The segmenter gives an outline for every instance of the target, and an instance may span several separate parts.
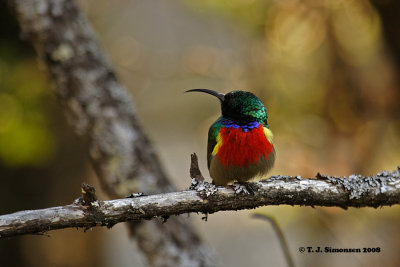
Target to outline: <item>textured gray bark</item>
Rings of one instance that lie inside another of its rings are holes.
[[[153,148],[141,130],[135,115],[134,104],[124,88],[118,81],[110,63],[98,45],[92,30],[87,20],[72,0],[10,0],[9,5],[14,10],[24,37],[32,43],[42,63],[46,67],[60,101],[64,106],[70,123],[78,134],[86,140],[90,157],[103,188],[110,197],[123,197],[132,192],[139,191],[154,193],[173,191],[174,187],[170,183],[161,168]],[[215,266],[212,255],[202,242],[187,220],[176,216],[165,225],[155,221],[137,224],[130,224],[130,228],[138,243],[139,248],[144,252],[152,266]]]
[[[290,205],[325,206],[336,206],[344,208],[353,207],[372,207],[389,206],[400,203],[400,173],[399,168],[391,173],[387,172],[379,173],[375,176],[365,177],[358,175],[354,175],[347,178],[341,178],[317,175],[317,179],[302,179],[298,177],[282,176],[271,177],[270,179],[247,184],[246,188],[252,188],[251,193],[238,193],[237,187],[242,188],[238,185],[227,187],[217,187],[208,183],[201,182],[196,185],[193,190],[152,195],[106,201],[99,201],[94,197],[86,197],[89,201],[85,201],[85,197],[71,205],[40,210],[28,211],[23,211],[12,214],[0,216],[0,237],[6,237],[16,235],[34,233],[69,227],[81,227],[88,228],[96,226],[104,226],[111,227],[117,223],[126,221],[158,218],[163,219],[173,215],[195,212],[210,213],[226,210],[252,209],[261,206],[286,204]]]

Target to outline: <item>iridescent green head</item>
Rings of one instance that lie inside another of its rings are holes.
[[[256,121],[260,123],[265,126],[268,126],[267,121],[267,111],[265,107],[259,98],[252,93],[244,91],[233,91],[226,94],[219,93],[215,91],[207,89],[193,89],[186,92],[192,92],[194,91],[207,93],[217,97],[221,103],[222,116],[227,119],[229,119],[236,123],[240,125],[244,125],[250,122]]]

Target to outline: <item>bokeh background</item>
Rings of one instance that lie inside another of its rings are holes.
[[[271,173],[314,177],[317,172],[340,176],[356,173],[367,175],[383,170],[395,170],[400,163],[400,86],[399,82],[400,44],[400,5],[396,1],[336,0],[206,0],[200,1],[80,0],[79,4],[93,25],[100,43],[113,62],[119,76],[135,100],[142,125],[157,149],[166,171],[180,189],[188,188],[190,181],[188,175],[190,152],[198,153],[203,174],[208,174],[206,164],[206,138],[209,125],[219,116],[219,105],[217,99],[201,94],[182,94],[185,90],[193,88],[211,88],[225,93],[235,89],[251,91],[260,97],[268,108],[270,129],[274,132],[277,155],[276,165]],[[47,78],[31,47],[26,43],[3,0],[0,9],[0,213],[68,204],[79,196],[81,182],[86,181],[100,189],[86,155],[85,144],[76,137],[68,125]],[[278,221],[288,241],[296,266],[399,266],[400,262],[400,207],[351,209],[278,206],[262,208],[256,211],[271,215]],[[120,224],[109,230],[97,228],[84,233],[80,230],[72,229],[49,232],[43,236],[26,236],[0,240],[1,266],[146,266],[134,243],[128,239],[124,225]],[[276,235],[268,223],[249,217],[254,211],[212,213],[206,222],[198,215],[190,215],[204,239],[216,253],[223,266],[286,266]],[[300,246],[327,246],[343,248],[380,247],[381,253],[359,254],[309,254],[297,252]],[[99,191],[100,198],[108,198]]]

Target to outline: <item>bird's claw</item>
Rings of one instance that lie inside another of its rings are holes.
[[[251,183],[242,183],[238,182],[233,184],[233,188],[236,194],[253,195],[254,195],[254,188],[252,188]]]

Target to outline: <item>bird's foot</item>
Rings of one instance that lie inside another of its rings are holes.
[[[234,190],[236,194],[253,195],[254,195],[254,192],[258,189],[253,187],[253,183],[243,182],[236,182],[232,184]]]

